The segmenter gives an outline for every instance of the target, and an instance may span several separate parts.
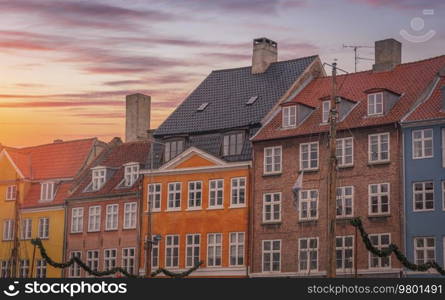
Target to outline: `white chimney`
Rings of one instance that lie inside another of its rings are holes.
[[[253,45],[252,68],[252,74],[264,73],[268,68],[271,63],[277,62],[277,43],[267,38],[263,37],[264,38],[258,38],[253,40]]]
[[[147,133],[150,128],[151,97],[140,93],[129,95],[126,96],[126,137],[125,142],[131,142],[148,139],[148,133]]]

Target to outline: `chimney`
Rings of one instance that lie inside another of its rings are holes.
[[[445,112],[445,85],[441,87],[441,91],[440,95],[441,99],[441,110]]]
[[[375,63],[373,66],[373,71],[377,72],[384,71],[390,71],[396,66],[401,63],[401,50],[402,44],[396,40],[391,38],[392,39],[381,40],[375,42]]]
[[[277,43],[267,38],[263,37],[264,38],[258,38],[253,40],[253,45],[252,68],[252,74],[258,74],[263,73],[266,71],[270,64],[277,61]]]
[[[148,137],[147,131],[150,127],[150,119],[151,101],[151,97],[140,93],[129,95],[126,96],[126,137],[125,142],[132,142],[147,139]]]

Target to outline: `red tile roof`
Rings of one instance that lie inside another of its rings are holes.
[[[338,76],[338,96],[358,102],[356,105],[343,121],[338,122],[338,130],[344,130],[350,128],[373,126],[393,123],[401,120],[408,112],[422,93],[432,81],[439,70],[445,66],[445,55],[420,61],[397,65],[392,71],[382,72],[365,71]],[[322,77],[314,80],[290,101],[300,103],[317,108],[304,122],[295,128],[283,130],[281,122],[282,118],[281,112],[277,113],[270,122],[266,123],[253,140],[257,141],[289,137],[299,135],[308,135],[314,133],[328,131],[328,126],[321,124],[321,99],[330,95],[332,86],[332,77]],[[367,117],[367,95],[365,91],[376,88],[381,89],[386,89],[402,95],[387,115],[375,117]]]
[[[40,197],[41,187],[40,183],[32,183],[26,195],[24,203],[20,206],[23,208],[39,207],[44,206],[46,207],[51,206],[55,206],[59,205],[64,204],[64,200],[69,196],[69,192],[71,187],[73,183],[73,180],[60,182],[55,184],[55,199],[51,201],[43,202],[45,201],[40,201]]]

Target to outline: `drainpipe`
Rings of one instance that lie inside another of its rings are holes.
[[[67,249],[67,240],[68,242],[67,235],[67,223],[68,225],[67,218],[68,209],[67,211],[68,202],[66,198],[64,201],[64,223],[63,242],[63,250],[62,257],[66,260],[68,260],[68,254],[66,253]],[[66,278],[67,276],[67,269],[65,268],[63,269],[62,270],[62,278]]]
[[[248,224],[249,228],[248,232],[249,238],[248,246],[249,252],[249,264],[247,267],[247,276],[249,277],[250,273],[252,273],[252,269],[254,260],[254,220],[255,212],[254,214],[255,208],[254,202],[255,197],[254,193],[255,189],[255,152],[254,147],[252,142],[252,167],[249,167],[250,181],[250,196],[249,198],[250,202],[248,208]]]
[[[406,198],[406,178],[405,157],[405,140],[404,133],[402,127],[400,127],[400,130],[402,138],[402,151],[400,151],[400,152],[402,156],[402,167],[400,173],[401,171],[402,182],[401,187],[402,185],[402,199],[401,204],[403,213],[401,214],[402,218],[400,219],[401,225],[402,236],[401,239],[403,246],[403,248],[406,255],[407,253],[407,242],[406,235],[407,231],[406,212],[406,202],[405,204]],[[401,268],[400,277],[402,277],[403,271],[403,265]]]

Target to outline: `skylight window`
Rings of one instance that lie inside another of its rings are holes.
[[[258,96],[252,96],[246,103],[246,105],[252,105],[258,98]]]
[[[207,107],[209,103],[205,102],[207,103],[203,103],[198,107],[197,111],[204,111],[206,107]]]

